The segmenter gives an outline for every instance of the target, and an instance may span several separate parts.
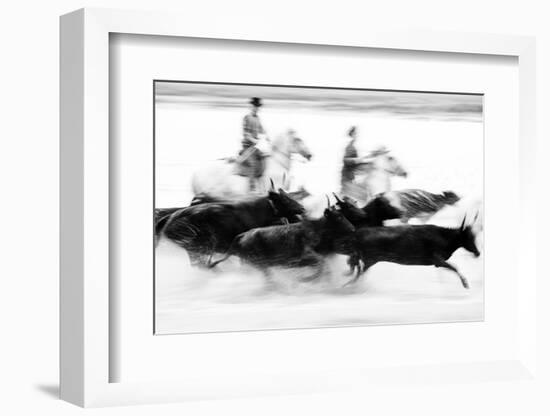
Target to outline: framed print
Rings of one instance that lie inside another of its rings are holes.
[[[163,402],[207,398],[360,389],[394,380],[405,383],[432,379],[435,367],[441,380],[524,380],[534,373],[535,322],[533,253],[535,217],[524,215],[535,204],[528,179],[533,167],[533,42],[531,38],[479,35],[373,33],[329,35],[324,32],[282,31],[267,24],[242,36],[228,23],[211,30],[180,16],[86,9],[61,17],[61,187],[62,191],[61,332],[61,396],[82,406]],[[507,240],[498,230],[507,225]]]

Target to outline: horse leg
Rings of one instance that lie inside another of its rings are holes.
[[[461,281],[462,284],[465,289],[469,289],[469,284],[467,280],[458,270],[455,266],[442,259],[438,258],[434,264],[436,267],[440,267],[448,269],[456,273]]]

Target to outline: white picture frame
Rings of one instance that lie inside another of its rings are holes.
[[[351,378],[356,388],[374,383],[403,382],[428,380],[473,381],[484,379],[522,380],[536,375],[536,257],[535,242],[536,218],[533,214],[536,201],[532,180],[535,170],[535,45],[534,38],[502,35],[451,33],[355,31],[332,33],[319,29],[283,28],[276,22],[267,21],[245,27],[233,21],[220,20],[214,25],[207,25],[189,15],[98,9],[82,9],[61,17],[61,254],[60,357],[61,399],[86,407],[190,400],[200,398],[235,397],[271,394],[331,391],[349,387]],[[109,37],[113,33],[256,41],[456,53],[516,56],[519,63],[519,114],[520,214],[519,239],[517,261],[523,273],[517,292],[517,354],[506,360],[424,366],[420,363],[413,369],[380,368],[367,371],[340,369],[321,379],[315,374],[297,375],[283,372],[268,378],[235,382],[234,374],[221,374],[215,380],[191,378],[173,382],[111,383],[109,375],[110,362],[117,358],[110,355],[109,296],[110,259],[109,254],[109,166]]]

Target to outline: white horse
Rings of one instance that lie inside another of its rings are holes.
[[[293,129],[287,131],[275,137],[273,141],[267,143],[269,148],[266,153],[264,176],[258,179],[258,191],[262,192],[268,189],[272,180],[276,188],[289,189],[291,181],[292,155],[297,154],[309,161],[312,156],[310,151],[301,138],[297,137]],[[195,195],[206,194],[221,198],[233,198],[250,194],[250,183],[249,178],[237,174],[238,168],[235,158],[218,159],[207,164],[192,175],[192,189]]]
[[[399,161],[384,148],[380,148],[373,151],[366,162],[358,165],[355,174],[356,178],[352,183],[347,185],[345,195],[352,198],[361,204],[365,204],[378,194],[392,190],[392,182],[391,180],[394,176],[406,178],[408,174]]]

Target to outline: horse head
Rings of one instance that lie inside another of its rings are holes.
[[[386,157],[387,168],[386,168],[388,172],[389,173],[396,176],[406,178],[408,175],[408,173],[401,163],[392,155],[388,154]]]
[[[297,154],[309,161],[312,157],[312,153],[308,147],[303,140],[296,133],[293,129],[289,129],[286,133],[280,136],[273,144],[275,149],[289,157],[293,154]]]
[[[374,171],[383,171],[391,176],[395,176],[402,177],[406,178],[408,174],[406,170],[397,158],[391,154],[391,152],[384,146],[380,146],[371,152],[372,162],[370,166],[369,165],[369,170]]]

